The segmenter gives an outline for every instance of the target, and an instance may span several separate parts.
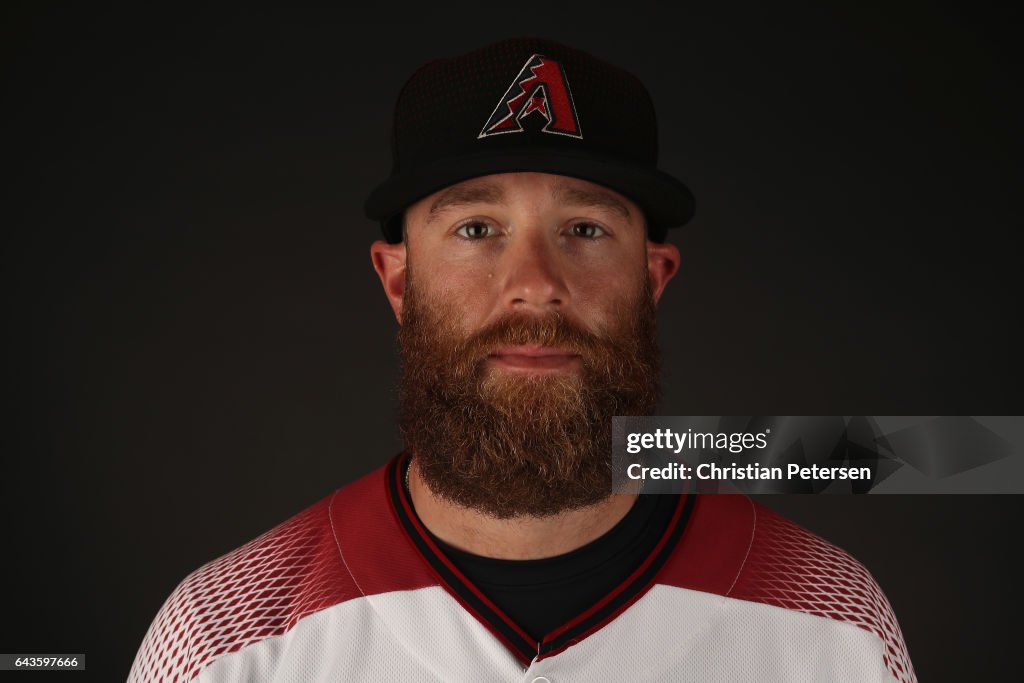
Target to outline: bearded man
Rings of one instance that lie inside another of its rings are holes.
[[[138,653],[130,680],[271,681],[421,680],[566,682],[615,680],[912,681],[914,676],[892,609],[867,570],[844,552],[740,495],[612,493],[611,422],[615,415],[650,415],[656,408],[660,367],[654,309],[679,266],[679,251],[665,240],[666,230],[685,224],[693,212],[693,196],[683,184],[657,169],[656,122],[648,93],[636,77],[581,52],[543,39],[512,39],[424,66],[408,80],[396,104],[393,141],[394,170],[366,203],[367,215],[381,221],[386,239],[371,245],[371,260],[398,321],[402,367],[400,424],[407,448],[391,462],[186,578],[163,606]]]

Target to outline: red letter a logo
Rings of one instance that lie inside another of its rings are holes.
[[[582,139],[582,134],[567,80],[561,64],[536,53],[529,58],[504,95],[480,133],[477,139],[499,134],[523,132],[521,120],[535,112],[547,120],[541,131]]]

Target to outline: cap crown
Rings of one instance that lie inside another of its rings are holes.
[[[404,85],[396,104],[392,143],[394,176],[443,158],[526,148],[542,148],[617,158],[652,167],[657,165],[657,128],[653,104],[645,87],[634,75],[580,51],[545,39],[519,38],[498,42],[461,56],[430,62],[416,71]],[[493,124],[504,122],[497,130]]]

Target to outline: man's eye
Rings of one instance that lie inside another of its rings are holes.
[[[605,235],[605,230],[601,227],[593,223],[581,222],[572,225],[571,230],[573,236],[593,239]]]
[[[469,239],[477,239],[489,236],[493,231],[490,225],[486,223],[478,221],[474,221],[463,224],[456,230],[456,234]]]

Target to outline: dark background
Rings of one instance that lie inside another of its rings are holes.
[[[422,62],[516,34],[540,35],[573,44],[636,72],[649,85],[660,114],[663,168],[688,181],[698,200],[697,218],[671,238],[683,253],[683,268],[663,299],[660,322],[667,369],[662,414],[866,415],[1021,414],[1019,357],[1020,81],[1010,50],[1020,22],[973,2],[962,7],[912,2],[878,11],[849,3],[824,8],[773,3],[666,9],[628,2],[611,12],[548,3],[383,7],[378,14],[312,11],[121,12],[5,5],[3,40],[6,184],[3,384],[9,399],[2,439],[5,589],[0,652],[86,652],[92,680],[123,680],[149,622],[170,590],[193,568],[245,542],[386,460],[401,447],[395,431],[396,325],[370,265],[367,246],[379,233],[360,211],[367,192],[388,173],[389,110],[404,79]],[[923,681],[988,679],[1018,671],[1018,576],[1009,559],[1024,513],[1020,496],[766,497],[765,502],[855,554],[871,569],[894,605],[919,675]]]

